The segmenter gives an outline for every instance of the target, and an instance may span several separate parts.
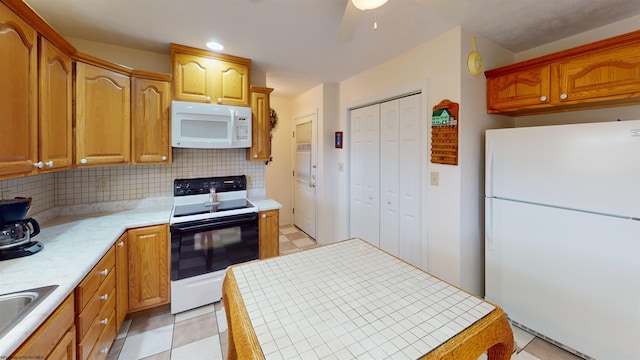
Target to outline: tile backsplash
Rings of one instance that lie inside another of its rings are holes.
[[[172,190],[173,180],[177,178],[236,175],[246,175],[249,190],[265,189],[265,170],[264,163],[246,161],[246,149],[188,149],[174,148],[173,153],[173,163],[168,165],[132,165],[77,169],[0,181],[0,188],[3,198],[12,198],[16,196],[33,197],[33,203],[29,214],[37,213],[58,206],[64,206],[126,200],[136,200],[159,197],[169,197],[173,195]]]

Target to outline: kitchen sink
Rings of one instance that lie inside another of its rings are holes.
[[[0,340],[17,324],[59,285],[53,285],[19,291],[0,295]]]

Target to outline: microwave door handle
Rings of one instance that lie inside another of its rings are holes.
[[[235,117],[235,111],[234,109],[230,109],[231,117],[231,146],[234,147],[235,147],[236,132]]]

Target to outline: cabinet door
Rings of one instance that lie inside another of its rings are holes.
[[[0,2],[0,50],[0,124],[3,134],[3,138],[0,142],[0,178],[4,178],[14,175],[22,176],[31,174],[35,169],[33,165],[36,161],[37,155],[37,117],[38,113],[37,94],[37,32]]]
[[[224,61],[216,61],[216,78],[214,86],[215,92],[211,94],[214,102],[221,104],[244,106],[249,106],[249,67],[245,65]]]
[[[274,90],[270,88],[251,86],[251,93],[252,123],[252,145],[247,151],[247,159],[254,161],[266,161],[270,160],[271,154],[270,99],[270,93]]]
[[[40,108],[39,130],[39,148],[40,154],[39,159],[42,163],[42,170],[56,170],[70,167],[72,162],[72,64],[71,59],[45,39],[41,37],[40,42],[39,104]]]
[[[137,311],[169,303],[170,273],[170,245],[167,225],[160,225],[143,228],[128,230],[129,252],[129,311]]]
[[[497,113],[512,110],[520,110],[524,108],[538,108],[550,106],[550,65],[545,65],[540,67],[507,74],[487,79],[487,108],[489,113]]]
[[[129,310],[129,285],[128,252],[128,235],[126,231],[118,240],[115,245],[116,257],[116,265],[115,269],[116,281],[116,329],[119,329]]]
[[[130,159],[130,82],[129,76],[84,63],[76,62],[76,132],[75,165],[99,165],[128,163]]]
[[[566,104],[622,99],[640,95],[640,44],[635,43],[573,58],[554,64],[554,75],[557,75],[557,85],[553,87],[553,101]]]
[[[211,59],[187,54],[177,53],[173,53],[173,96],[174,100],[200,102],[208,103],[212,102],[211,94],[214,94],[215,72],[215,61]]]
[[[169,109],[171,100],[170,83],[163,81],[137,78],[133,78],[132,127],[132,139],[133,163],[171,163],[170,127]]]
[[[271,210],[260,212],[259,217],[259,258],[262,259],[278,256],[279,254],[279,210]]]
[[[76,344],[75,340],[76,336],[75,331],[75,327],[72,327],[63,337],[60,341],[52,351],[47,358],[47,360],[76,360],[76,351],[75,353]]]

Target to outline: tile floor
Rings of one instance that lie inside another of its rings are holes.
[[[174,315],[170,314],[169,307],[164,307],[140,317],[136,317],[125,321],[108,355],[107,360],[212,360],[227,359],[227,329],[226,318],[222,302],[213,304]],[[520,329],[513,328],[517,347],[511,359],[524,360],[575,360],[579,358],[555,346]],[[319,246],[315,241],[293,226],[285,225],[280,228],[280,251],[282,255],[304,250]],[[481,359],[487,359],[484,355]]]

